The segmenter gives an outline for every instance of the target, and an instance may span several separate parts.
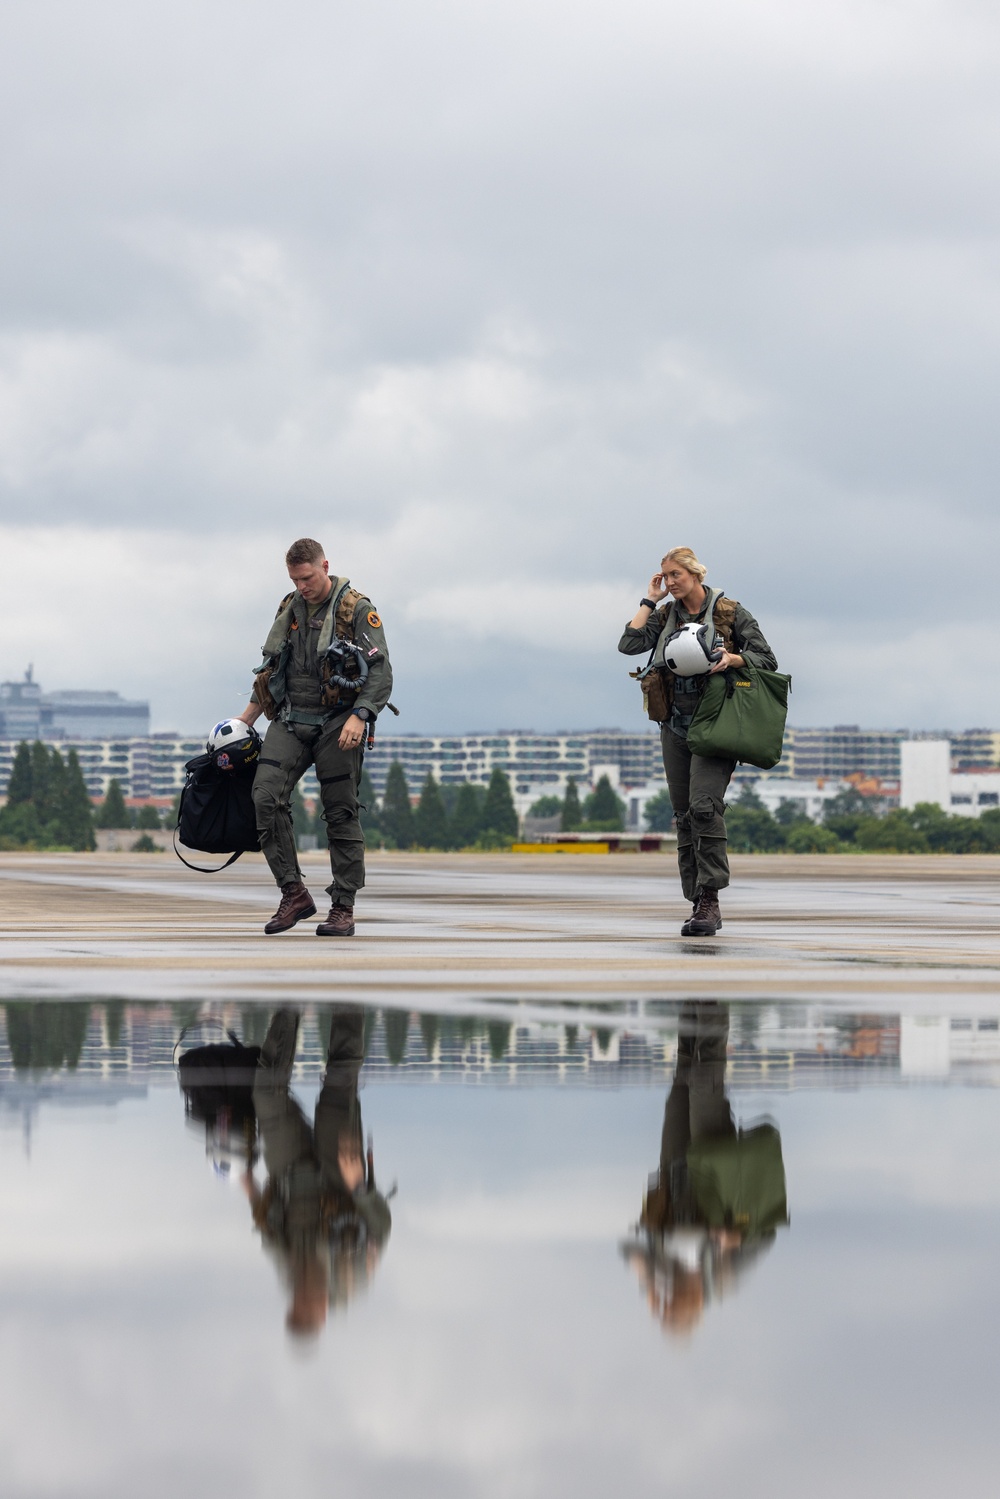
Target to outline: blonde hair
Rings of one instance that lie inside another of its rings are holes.
[[[707,567],[699,561],[695,554],[689,547],[679,546],[670,549],[662,558],[661,567],[669,561],[677,562],[684,568],[698,578],[699,582],[703,582],[707,574]]]

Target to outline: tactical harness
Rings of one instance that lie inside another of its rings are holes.
[[[674,700],[674,677],[664,663],[664,658],[667,642],[681,624],[676,601],[672,600],[666,611],[661,632],[645,666],[629,675],[640,683],[647,715],[652,721],[662,723],[669,719]],[[697,617],[712,619],[728,653],[732,651],[737,602],[725,597],[722,589],[707,589],[708,599]]]
[[[351,706],[367,675],[367,661],[363,675],[360,670],[360,648],[352,654],[356,674],[347,676],[347,655],[336,647],[354,645],[354,615],[358,604],[366,597],[350,586],[348,578],[334,579],[332,597],[320,630],[316,650],[320,664],[322,688],[321,697],[322,711],[318,713],[294,708],[287,700],[286,674],[291,654],[294,590],[282,599],[263,648],[264,662],[255,671],[256,678],[252,696],[260,705],[269,721],[279,718],[285,722],[321,726],[338,713]],[[333,670],[335,663],[344,667],[339,673]],[[331,646],[336,652],[331,660]],[[350,694],[349,702],[341,701]]]

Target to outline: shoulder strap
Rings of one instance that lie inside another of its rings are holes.
[[[354,614],[358,604],[365,596],[352,587],[348,586],[342,592],[337,602],[335,624],[338,635],[342,634],[353,641],[354,637]]]
[[[677,615],[676,602],[672,599],[670,605],[663,613],[665,615],[660,633],[651,655],[649,665],[662,665],[667,641],[677,628]]]
[[[336,627],[336,634],[353,640],[353,614],[357,601],[364,596],[351,588],[349,579],[337,577],[334,581],[334,594],[322,625],[317,643],[317,653],[321,656],[332,643]],[[354,600],[350,604],[350,611],[347,615],[347,599]],[[346,615],[346,620],[342,622],[342,614]]]
[[[214,867],[197,866],[186,859],[178,847],[178,831],[176,827],[173,836],[173,844],[174,850],[181,862],[187,867],[197,872],[214,873],[222,872],[242,856],[243,849],[231,855],[223,865]]]

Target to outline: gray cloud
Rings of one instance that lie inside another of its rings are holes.
[[[638,721],[613,643],[664,546],[685,540],[760,617],[796,678],[795,719],[958,725],[992,718],[996,667],[951,667],[984,632],[996,554],[994,386],[998,328],[996,15],[985,5],[724,4],[626,5],[340,5],[182,4],[157,13],[100,0],[86,11],[59,2],[19,14],[0,62],[1,183],[12,212],[0,270],[0,531],[8,557],[19,556],[25,525],[102,578],[70,619],[61,593],[48,607],[73,653],[108,637],[101,557],[115,551],[128,575],[147,570],[152,642],[111,647],[114,686],[153,693],[158,722],[186,727],[215,716],[257,649],[290,535],[316,531],[382,607],[413,706],[406,728]],[[168,651],[200,609],[224,599],[228,619],[182,695]],[[1,616],[5,676],[18,668],[36,583],[9,560]],[[447,703],[423,661],[432,617],[452,649]],[[238,603],[218,580],[232,538],[244,569]],[[547,621],[526,669],[522,623],[528,609]],[[198,594],[183,593],[166,552],[203,578]],[[57,660],[37,663],[52,687],[68,681]],[[875,632],[879,669],[857,672]],[[481,667],[469,663],[469,612]]]

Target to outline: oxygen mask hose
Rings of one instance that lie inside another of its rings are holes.
[[[367,680],[369,673],[369,666],[363,650],[360,646],[345,639],[337,639],[327,648],[325,655],[330,667],[330,682],[350,691],[359,691]],[[346,676],[346,668],[352,656],[358,673],[352,677]]]

